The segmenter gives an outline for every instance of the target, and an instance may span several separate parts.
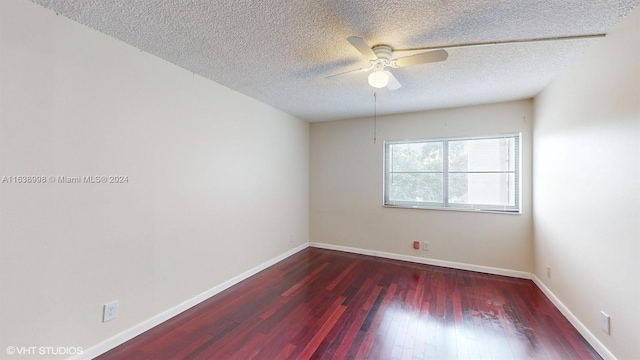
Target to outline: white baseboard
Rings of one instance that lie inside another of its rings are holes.
[[[532,280],[548,298],[587,341],[605,360],[615,360],[617,359],[598,339],[569,309],[539,278],[534,274],[532,274]]]
[[[382,252],[362,249],[322,243],[311,242],[309,246],[313,247],[327,249],[359,254],[373,256],[390,259],[417,263],[458,269],[512,277],[526,279],[531,279],[531,273],[527,272],[500,268],[469,264],[448,261],[435,259],[404,255],[386,252]]]
[[[181,303],[174,307],[163,312],[96,345],[84,350],[82,354],[72,357],[71,360],[92,359],[112,349],[137,336],[183,312],[238,283],[275,264],[309,247],[308,242],[293,249],[271,259],[204,292],[192,298]]]

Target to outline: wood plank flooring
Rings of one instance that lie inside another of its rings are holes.
[[[309,248],[238,284],[97,358],[100,359],[528,359],[600,359],[597,353],[541,292],[532,281],[325,250]]]

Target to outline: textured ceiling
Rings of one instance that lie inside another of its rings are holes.
[[[320,121],[372,115],[374,89],[367,84],[367,74],[360,72],[329,78],[325,76],[368,66],[361,56],[345,39],[353,35],[363,37],[370,45],[387,44],[398,49],[605,33],[623,17],[639,4],[640,0],[377,0],[370,1],[354,0],[191,0],[33,0],[41,5],[147,52],[305,120]],[[447,61],[391,70],[403,86],[396,91],[377,89],[378,115],[532,98],[598,39],[571,40],[446,49],[450,55]],[[394,56],[407,56],[413,52],[402,52]]]

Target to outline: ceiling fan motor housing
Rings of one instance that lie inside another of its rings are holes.
[[[391,65],[392,53],[392,48],[387,45],[378,45],[372,48],[372,49],[376,56],[377,56],[378,60],[374,61],[374,65],[377,67],[385,67]]]

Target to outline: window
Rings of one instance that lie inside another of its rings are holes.
[[[384,205],[401,207],[451,209],[502,212],[520,213],[520,134],[467,138],[454,138],[385,142],[385,166]]]

